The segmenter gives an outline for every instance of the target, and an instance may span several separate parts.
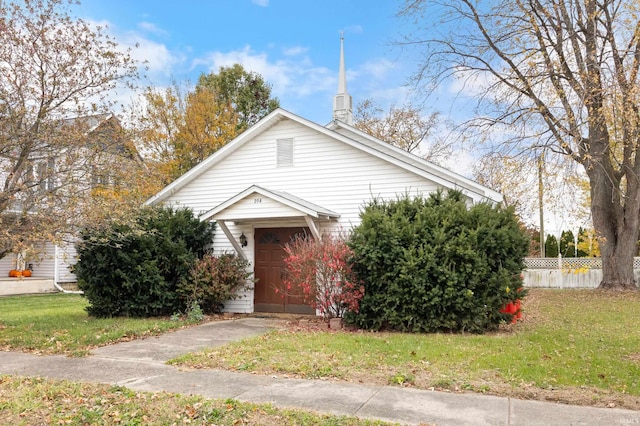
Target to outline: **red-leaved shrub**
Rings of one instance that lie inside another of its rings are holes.
[[[349,260],[352,255],[352,251],[347,245],[343,238],[324,234],[320,240],[315,240],[311,238],[299,238],[285,246],[286,256],[284,260],[287,270],[286,276],[283,281],[286,293],[296,289],[301,290],[303,300],[318,310],[325,319],[341,317],[347,312],[358,312],[359,302],[364,294],[364,287],[355,280]]]

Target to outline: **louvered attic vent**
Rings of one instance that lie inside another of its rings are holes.
[[[277,167],[289,167],[293,166],[293,139],[278,139],[277,142]]]

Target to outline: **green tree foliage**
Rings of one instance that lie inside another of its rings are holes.
[[[354,253],[354,271],[364,284],[364,294],[359,311],[352,320],[362,328],[373,329],[387,328],[415,332],[445,330],[480,332],[496,327],[505,316],[498,311],[508,302],[518,299],[522,294],[518,292],[522,284],[520,276],[529,243],[520,226],[512,209],[480,204],[467,208],[461,192],[451,191],[446,194],[434,193],[426,199],[418,197],[411,199],[407,196],[394,201],[375,200],[364,208],[361,224],[354,229],[350,243]]]
[[[545,256],[548,257],[557,257],[559,253],[558,241],[554,235],[548,235],[545,242]]]
[[[90,304],[87,309],[90,315],[98,317],[124,316],[145,317],[171,314],[187,309],[186,300],[180,297],[177,291],[180,281],[188,277],[196,259],[202,258],[213,237],[214,225],[208,222],[200,222],[189,209],[156,208],[142,209],[135,223],[113,224],[97,229],[88,229],[81,234],[81,241],[76,245],[80,260],[73,268],[78,280],[78,286],[84,293]]]
[[[207,88],[215,92],[220,103],[224,105],[230,105],[238,115],[236,130],[240,133],[280,106],[278,98],[271,97],[271,85],[266,82],[260,74],[245,70],[241,64],[235,64],[230,67],[221,67],[218,73],[202,74],[199,79],[196,90]]]
[[[574,236],[573,232],[569,230],[570,231],[564,231],[561,233],[560,244],[559,242],[560,248],[560,254],[564,257],[576,257],[576,249]]]

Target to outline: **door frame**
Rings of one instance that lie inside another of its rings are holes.
[[[258,239],[267,233],[274,230],[284,231],[285,239],[289,239],[294,235],[302,231],[311,236],[312,236],[310,229],[304,226],[261,226],[253,228],[253,237],[254,277],[257,281],[254,284],[254,291],[253,304],[254,312],[271,312],[301,314],[311,314],[315,315],[316,311],[310,304],[306,304],[294,295],[284,295],[284,289],[281,287],[284,268],[284,262],[281,260],[278,265],[280,272],[278,281],[275,285],[280,287],[282,292],[282,296],[276,295],[282,299],[282,303],[274,303],[267,298],[263,301],[258,301],[258,290],[257,286],[261,285],[260,291],[269,291],[270,283],[264,284],[259,284],[259,279],[274,279],[274,274],[270,278],[268,268],[266,272],[260,271],[260,277],[258,269],[263,267],[260,265],[265,262],[271,265],[266,267],[271,269],[276,262],[272,259],[263,260],[258,258],[260,250],[260,243]],[[287,241],[280,241],[281,248]],[[282,259],[284,259],[284,249],[282,249]],[[269,256],[273,255],[273,247]],[[266,288],[262,287],[267,284]]]

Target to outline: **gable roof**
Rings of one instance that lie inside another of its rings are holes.
[[[210,210],[200,215],[200,220],[216,219],[216,216],[243,200],[255,194],[258,194],[298,211],[303,215],[307,215],[316,218],[335,219],[341,217],[339,214],[286,192],[267,189],[253,184],[252,186],[239,193]],[[237,218],[231,220],[241,219],[243,218]]]
[[[82,132],[86,140],[87,146],[100,149],[111,154],[116,154],[143,163],[142,158],[130,138],[126,135],[118,117],[112,112],[68,118],[61,121],[60,128],[75,128]]]
[[[254,125],[170,184],[144,203],[152,206],[166,199],[249,141],[281,121],[286,119],[291,120],[318,132],[411,172],[417,174],[446,188],[460,190],[475,201],[486,200],[496,202],[502,202],[501,194],[460,175],[436,165],[358,130],[341,122],[335,121],[326,126],[322,126],[283,109],[277,108]],[[358,138],[349,137],[348,133],[358,136]],[[345,135],[336,130],[344,130]]]
[[[63,126],[82,126],[84,130],[87,134],[92,132],[98,128],[101,124],[110,119],[116,116],[111,112],[106,113],[96,114],[91,115],[79,116],[65,119],[61,122]]]

